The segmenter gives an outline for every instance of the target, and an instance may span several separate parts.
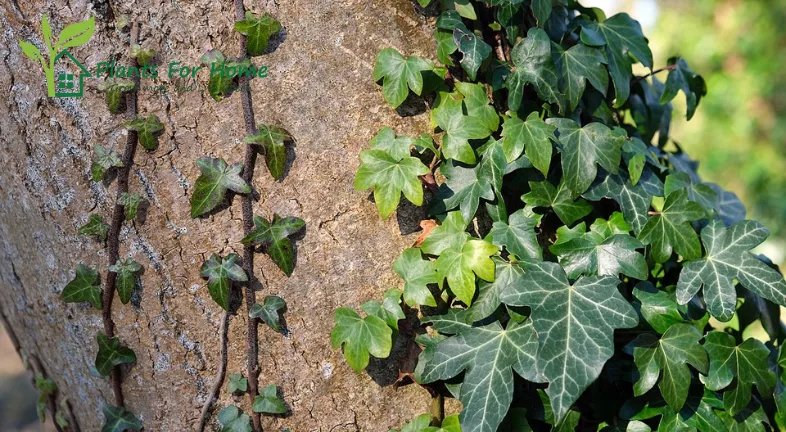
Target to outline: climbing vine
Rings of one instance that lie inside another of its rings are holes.
[[[295,217],[280,217],[276,214],[269,220],[253,214],[253,195],[252,182],[257,152],[264,152],[267,169],[275,181],[283,178],[286,162],[286,143],[292,141],[292,137],[281,127],[270,125],[257,125],[255,122],[249,80],[258,76],[258,72],[228,78],[218,74],[208,81],[208,92],[215,101],[221,102],[237,90],[240,94],[246,135],[242,140],[246,144],[243,163],[230,164],[221,158],[204,157],[196,161],[201,173],[195,183],[191,201],[191,214],[193,218],[204,217],[220,209],[221,205],[231,198],[231,193],[240,194],[243,220],[242,257],[233,252],[224,256],[214,253],[201,265],[201,275],[208,280],[208,291],[215,302],[225,310],[221,331],[221,363],[213,387],[203,408],[199,428],[200,432],[205,429],[212,405],[220,392],[226,373],[228,326],[230,316],[242,300],[238,289],[242,286],[246,307],[247,335],[247,376],[231,372],[228,387],[229,394],[244,393],[248,395],[252,415],[245,414],[236,405],[229,405],[216,415],[223,430],[262,432],[260,414],[282,415],[288,412],[277,385],[271,384],[259,391],[258,336],[258,324],[260,319],[276,332],[282,332],[279,314],[286,309],[286,302],[278,296],[267,296],[261,305],[256,302],[255,289],[264,287],[255,275],[253,264],[256,248],[260,247],[288,277],[294,271],[294,250],[289,237],[304,228],[304,221]],[[246,11],[242,0],[235,0],[236,20],[234,28],[240,35],[240,48],[238,58],[230,61],[220,50],[212,50],[202,56],[203,64],[210,66],[217,62],[250,71],[258,71],[251,64],[250,57],[263,55],[267,49],[270,37],[282,30],[281,24],[267,13],[261,16]]]
[[[389,357],[395,337],[409,338],[399,377],[419,384],[433,396],[432,410],[404,426],[401,431],[475,432],[549,430],[765,431],[786,429],[786,355],[781,345],[786,337],[777,305],[786,306],[786,281],[768,259],[750,251],[766,239],[769,231],[756,221],[745,220],[745,208],[735,195],[700,179],[693,162],[669,134],[673,98],[682,92],[689,120],[706,92],[705,81],[677,56],[658,70],[639,23],[623,12],[607,18],[598,8],[586,8],[573,0],[494,0],[490,1],[418,0],[426,15],[435,14],[436,62],[388,48],[380,51],[372,77],[381,85],[382,98],[394,109],[404,104],[428,107],[432,131],[414,139],[384,127],[361,155],[354,186],[359,190],[371,189],[381,218],[388,218],[404,198],[417,206],[425,205],[432,220],[424,221],[421,237],[392,264],[403,281],[403,291],[388,290],[383,301],[362,304],[362,315],[350,308],[337,309],[331,340],[354,370],[361,372],[372,357]],[[403,331],[399,325],[407,308],[419,308],[419,329]],[[456,397],[463,406],[458,417],[444,417],[444,397]],[[757,321],[766,330],[766,343],[746,336],[743,332]],[[649,72],[634,76],[636,63]]]

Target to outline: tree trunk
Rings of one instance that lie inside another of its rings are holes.
[[[103,330],[100,312],[85,304],[65,304],[59,296],[80,262],[98,269],[104,283],[108,264],[104,244],[76,232],[92,212],[110,220],[118,181],[94,183],[89,176],[94,143],[122,152],[125,141],[124,115],[110,115],[97,86],[104,79],[86,78],[84,98],[47,98],[44,70],[21,53],[20,39],[42,47],[41,14],[47,14],[56,36],[66,25],[96,16],[96,31],[89,44],[70,50],[90,71],[114,54],[120,64],[130,64],[128,34],[115,31],[114,18],[124,13],[140,24],[140,45],[159,51],[159,84],[170,84],[167,95],[143,90],[139,95],[139,114],[157,114],[166,127],[155,152],[137,151],[129,186],[150,202],[143,221],[125,222],[120,234],[120,257],[133,258],[144,266],[141,290],[127,306],[114,300],[113,313],[118,338],[137,353],[137,364],[122,370],[125,404],[152,431],[194,430],[219,366],[222,310],[211,299],[198,268],[211,253],[242,253],[241,202],[236,195],[229,208],[198,220],[189,217],[189,202],[198,173],[195,159],[205,156],[221,157],[232,163],[243,161],[245,134],[239,93],[217,103],[204,92],[176,93],[166,72],[170,61],[195,66],[204,52],[215,47],[234,57],[239,47],[238,34],[233,31],[234,11],[231,1],[138,1],[121,5],[106,1],[9,0],[2,16],[0,83],[3,112],[0,119],[0,309],[24,353],[39,359],[45,375],[58,383],[60,398],[67,397],[82,431],[98,431],[103,423],[102,404],[114,402],[110,383],[90,373],[97,349],[95,335]],[[359,153],[384,124],[410,136],[428,129],[427,113],[403,118],[385,104],[371,74],[378,50],[391,46],[405,53],[433,57],[430,19],[418,14],[410,0],[262,0],[245,2],[251,12],[269,12],[285,26],[273,52],[253,60],[270,68],[268,78],[251,80],[251,88],[257,122],[285,127],[296,140],[283,181],[273,182],[259,158],[252,186],[258,195],[252,209],[257,216],[292,215],[306,220],[305,235],[295,241],[297,258],[294,274],[288,278],[264,255],[257,255],[254,272],[265,287],[256,293],[259,302],[267,295],[279,295],[288,302],[285,337],[262,324],[259,328],[260,385],[279,384],[292,414],[281,418],[262,417],[266,430],[319,431],[382,431],[429,410],[429,394],[415,385],[393,390],[400,345],[386,361],[372,361],[368,374],[355,374],[329,345],[334,311],[339,306],[355,307],[402,283],[392,271],[392,262],[413,240],[423,209],[409,207],[384,222],[366,192],[352,189]],[[227,373],[246,373],[246,318],[243,307],[230,319]],[[224,384],[208,429],[216,427],[215,412],[233,402],[250,414],[248,400],[229,395]],[[206,87],[207,71],[198,73],[199,86]]]

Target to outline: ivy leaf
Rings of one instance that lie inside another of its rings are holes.
[[[770,351],[759,341],[750,337],[737,347],[733,336],[727,333],[713,331],[706,334],[704,347],[709,357],[709,373],[705,380],[705,384],[708,390],[718,391],[728,387],[723,396],[724,406],[733,417],[743,411],[748,405],[751,400],[751,390],[754,383],[757,387],[760,394],[767,395],[771,394],[776,383],[775,374],[769,370],[768,359]],[[730,386],[736,377],[734,385]]]
[[[409,306],[425,305],[427,306],[436,307],[436,302],[431,292],[426,285],[431,284],[435,284],[439,282],[437,271],[436,263],[423,258],[420,250],[416,248],[409,248],[404,250],[397,260],[394,263],[393,268],[396,273],[405,281],[405,285],[403,294],[404,300]]]
[[[698,371],[706,375],[708,366],[707,354],[699,343],[702,337],[701,333],[694,327],[688,324],[673,324],[663,335],[660,339],[655,335],[644,333],[636,337],[625,349],[634,355],[634,360],[638,373],[638,378],[633,387],[635,396],[641,396],[653,388],[662,372],[662,377],[658,385],[663,398],[674,411],[680,411],[685,403],[692,378],[688,363]]]
[[[276,414],[285,414],[287,410],[283,400],[278,395],[278,387],[275,385],[268,385],[262,389],[262,395],[256,395],[252,410],[257,413]]]
[[[512,162],[520,157],[526,148],[526,155],[534,167],[547,176],[552,156],[552,142],[558,142],[555,135],[556,127],[545,122],[538,116],[537,112],[532,112],[524,122],[514,114],[504,121],[502,134],[503,138],[503,148],[507,162]]]
[[[663,184],[657,176],[652,173],[649,169],[645,169],[639,182],[635,186],[623,172],[618,175],[607,175],[584,194],[583,197],[592,201],[598,201],[604,198],[610,198],[618,203],[626,221],[630,224],[634,232],[638,235],[647,223],[649,218],[648,213],[653,196],[663,196]]]
[[[473,219],[478,208],[481,199],[492,201],[495,197],[488,168],[481,164],[472,168],[466,168],[452,161],[448,161],[440,167],[440,171],[447,179],[439,188],[429,206],[429,214],[437,214],[459,208],[464,220],[469,221]]]
[[[452,415],[444,418],[442,422],[440,427],[429,427],[423,428],[421,432],[460,432],[462,431],[458,415]]]
[[[240,392],[245,393],[248,387],[248,383],[247,379],[242,374],[238,373],[230,373],[229,376],[228,392],[231,394],[233,393]]]
[[[691,260],[701,257],[701,248],[698,237],[690,222],[703,218],[705,214],[703,209],[699,204],[689,201],[686,189],[680,189],[666,196],[663,210],[651,216],[647,223],[642,229],[638,237],[643,243],[652,245],[651,253],[654,260],[660,264],[669,259],[673,250],[687,260]]]
[[[262,245],[266,252],[277,265],[287,276],[291,276],[294,269],[294,252],[292,244],[289,237],[298,232],[306,225],[302,219],[294,217],[281,217],[276,214],[270,222],[265,219],[258,216],[254,216],[254,229],[246,236],[241,240],[244,245],[253,244]]]
[[[637,284],[633,291],[633,295],[640,303],[640,311],[642,316],[653,329],[660,334],[664,333],[673,325],[686,322],[684,315],[687,311],[687,307],[679,305],[676,301],[675,294],[660,290],[653,286],[651,282],[647,281],[642,281]]]
[[[513,399],[514,376],[513,371],[528,380],[536,382],[543,381],[535,372],[535,353],[537,349],[537,337],[531,321],[521,324],[510,322],[505,330],[496,322],[486,326],[470,328],[437,344],[431,353],[431,357],[424,361],[422,353],[415,372],[415,380],[422,385],[441,380],[447,380],[466,370],[459,396],[463,409],[459,417],[462,432],[478,432],[495,431],[504,418]]]
[[[764,432],[768,430],[765,425],[770,425],[769,420],[761,404],[754,398],[749,405],[739,414],[732,416],[727,412],[719,411],[718,415],[724,422],[730,432]]]
[[[78,229],[79,234],[96,236],[104,242],[107,238],[108,231],[110,226],[104,221],[103,217],[99,214],[91,214],[89,217],[87,222]]]
[[[124,346],[121,346],[118,338],[114,337],[110,338],[102,333],[97,333],[97,340],[99,349],[95,361],[95,367],[98,373],[103,377],[108,377],[114,367],[123,364],[133,364],[136,360],[136,356],[133,350]]]
[[[110,113],[113,114],[117,114],[121,112],[122,103],[122,99],[125,93],[132,91],[135,87],[134,81],[122,80],[114,80],[110,81],[108,80],[98,85],[99,91],[105,92],[105,100]]]
[[[489,257],[500,251],[497,247],[483,240],[468,240],[460,250],[450,249],[443,251],[436,262],[438,276],[440,281],[446,280],[451,290],[461,302],[470,306],[475,293],[475,275],[486,281],[493,282],[495,275],[494,263]]]
[[[632,306],[622,297],[617,288],[620,281],[617,277],[581,277],[571,285],[564,270],[558,264],[550,262],[522,262],[526,272],[519,284],[514,285],[501,294],[501,302],[511,306],[528,306],[532,308],[531,318],[538,336],[539,345],[536,370],[550,382],[547,390],[557,423],[563,419],[572,405],[589,385],[597,379],[605,363],[614,353],[613,333],[615,329],[636,327],[639,318]]]
[[[416,56],[410,56],[405,59],[398,51],[392,48],[387,48],[380,52],[374,69],[373,76],[375,83],[383,79],[383,97],[391,107],[396,108],[404,102],[408,95],[408,88],[412,90],[416,95],[420,96],[423,89],[423,72],[433,70],[434,66],[429,61]]]
[[[133,292],[138,287],[136,275],[142,270],[142,266],[134,260],[129,258],[125,262],[119,259],[114,265],[109,266],[108,270],[117,274],[116,278],[117,284],[117,291],[122,303],[126,304],[129,302]]]
[[[440,226],[434,228],[421,245],[421,250],[428,255],[438,256],[448,249],[453,249],[460,250],[463,246],[471,237],[466,231],[467,223],[463,218],[461,212],[455,211],[448,213],[445,219]]]
[[[237,87],[237,83],[236,79],[228,74],[216,73],[210,76],[208,84],[208,92],[215,101],[219,102],[225,97],[229,96]],[[210,50],[201,57],[201,62],[205,65],[211,67],[211,71],[214,63],[225,63],[225,58],[222,52],[216,49],[217,50]]]
[[[553,8],[552,0],[532,0],[532,7],[533,15],[536,17],[538,26],[543,27],[550,16]]]
[[[66,285],[61,294],[63,300],[67,303],[71,303],[88,302],[97,309],[101,309],[102,302],[101,299],[101,289],[98,284],[99,280],[97,271],[80,263],[76,270],[75,278]]]
[[[509,89],[508,102],[511,111],[517,111],[521,104],[524,85],[528,83],[533,85],[540,98],[551,103],[561,105],[562,95],[559,91],[557,67],[554,63],[551,52],[551,42],[546,32],[539,28],[530,28],[526,37],[515,44],[511,54],[512,60],[515,67],[508,77],[504,85]]]
[[[91,163],[91,172],[93,181],[97,182],[103,179],[106,172],[113,167],[123,167],[124,165],[118,154],[113,150],[105,147],[99,144],[95,144],[94,149],[96,156],[95,160]]]
[[[640,24],[625,13],[619,13],[602,22],[591,22],[582,27],[581,39],[584,44],[591,46],[605,46],[606,57],[608,62],[608,67],[616,92],[616,101],[614,107],[619,109],[627,100],[630,93],[630,83],[632,76],[632,65],[634,60],[640,62],[646,67],[651,69],[653,65],[652,53],[642,32]]]
[[[574,200],[571,195],[571,191],[567,187],[565,180],[561,181],[556,189],[549,181],[545,180],[540,182],[529,182],[530,192],[524,195],[520,198],[527,204],[534,207],[551,207],[563,223],[569,225],[589,214],[592,210],[592,206],[583,199]]]
[[[136,217],[139,205],[145,200],[137,193],[133,193],[123,192],[116,203],[124,207],[125,218],[127,221],[134,220]]]
[[[627,234],[629,227],[625,224],[627,230],[609,231],[604,232],[600,224],[607,221],[598,220],[590,227],[591,231],[587,233],[583,222],[574,230],[572,238],[565,238],[564,234],[567,230],[566,225],[557,229],[557,241],[550,247],[550,251],[559,257],[559,262],[571,278],[575,278],[580,275],[617,276],[621,273],[631,278],[642,280],[646,280],[648,276],[648,267],[644,256],[637,252],[636,249],[643,249],[644,245],[638,240]]]
[[[513,254],[518,258],[522,259],[542,260],[542,250],[538,242],[537,235],[534,228],[538,225],[538,220],[526,216],[523,209],[517,211],[510,215],[507,222],[501,221],[494,222],[492,228],[489,233],[492,239],[492,243],[501,248],[504,246],[508,252]]]
[[[243,143],[259,145],[264,149],[266,165],[274,179],[279,180],[283,175],[286,162],[286,153],[285,142],[291,141],[291,137],[287,131],[277,126],[260,124],[257,128],[257,133],[244,137]]]
[[[573,120],[565,118],[550,118],[547,123],[556,126],[559,132],[558,140],[561,144],[562,162],[564,177],[567,187],[577,195],[585,192],[597,177],[597,165],[603,167],[608,173],[616,174],[621,160],[621,149],[624,143],[624,137],[601,123],[596,122],[588,124],[582,128]]]
[[[220,411],[217,416],[220,423],[222,425],[221,432],[253,432],[250,423],[250,418],[247,414],[243,413],[234,405],[230,405]]]
[[[462,23],[453,30],[453,39],[458,51],[462,53],[462,58],[460,61],[461,66],[466,72],[471,81],[476,80],[477,72],[484,60],[488,58],[491,53],[491,47],[480,37],[471,31]]]
[[[396,289],[391,289],[386,292],[382,303],[375,301],[368,301],[361,306],[361,309],[369,315],[373,315],[378,317],[385,321],[388,326],[394,329],[398,330],[398,321],[406,318],[400,305],[402,292]]]
[[[448,32],[437,29],[434,34],[435,39],[437,42],[437,59],[446,66],[454,66],[454,63],[451,57],[452,54],[456,52],[458,48],[454,40],[452,32]]]
[[[133,44],[130,51],[130,57],[135,59],[140,66],[144,67],[149,65],[156,56],[156,51],[151,49],[145,49],[137,44]]]
[[[746,210],[744,205],[734,192],[727,191],[723,189],[718,185],[714,183],[704,183],[715,191],[718,197],[715,208],[717,213],[727,226],[739,221],[745,220],[746,216]]]
[[[587,81],[605,97],[608,86],[608,75],[604,67],[606,60],[603,53],[598,49],[579,43],[565,51],[559,44],[551,44],[556,52],[555,62],[561,73],[560,78],[560,88],[566,95],[569,111],[574,111],[585,91]]]
[[[689,263],[682,269],[677,286],[677,301],[685,305],[703,286],[704,300],[710,313],[721,321],[729,321],[735,312],[736,302],[736,293],[733,280],[738,280],[741,285],[756,294],[780,305],[786,305],[786,282],[779,273],[768,266],[748,251],[763,242],[769,235],[769,231],[756,221],[740,221],[725,229],[721,220],[715,220],[707,225],[700,233],[707,255],[703,258]]]
[[[402,159],[396,159],[383,150],[373,149],[360,153],[361,165],[356,174],[354,185],[356,190],[364,190],[374,187],[374,199],[381,217],[386,218],[395,210],[399,203],[402,192],[409,201],[418,206],[422,205],[423,199],[423,191],[421,183],[418,177],[429,173],[429,169],[417,158],[407,156]]]
[[[143,428],[142,422],[135,417],[131,412],[122,407],[117,407],[106,404],[103,407],[103,413],[105,418],[105,422],[102,428],[101,432],[113,432],[138,431]]]
[[[649,146],[636,137],[625,141],[623,145],[623,159],[626,161],[631,182],[634,187],[637,184],[643,173],[646,162],[654,167],[658,168],[662,173],[666,168],[658,159],[655,151],[658,151],[654,147]]]
[[[683,172],[668,174],[664,183],[664,193],[667,195],[676,190],[685,189],[688,194],[688,199],[701,205],[705,210],[707,215],[711,215],[712,209],[715,208],[718,199],[717,192],[707,185],[702,183],[694,182],[688,174]]]
[[[191,217],[195,218],[209,212],[222,203],[228,190],[243,194],[251,193],[251,188],[240,176],[244,164],[238,163],[229,167],[224,159],[204,157],[197,159],[197,165],[202,173],[195,183],[191,203]]]
[[[405,136],[396,137],[395,131],[388,127],[383,127],[380,131],[369,143],[372,149],[381,150],[385,152],[395,160],[400,160],[410,155],[413,144],[413,139]]]
[[[442,138],[442,151],[445,158],[474,165],[476,158],[475,153],[468,140],[473,139],[483,139],[489,137],[493,131],[489,129],[489,119],[484,117],[470,114],[469,104],[465,105],[463,95],[457,92],[451,93],[439,92],[434,104],[432,115],[433,120],[445,133]]]
[[[491,132],[496,131],[499,127],[499,116],[495,108],[490,105],[491,102],[484,86],[481,84],[458,82],[454,84],[458,91],[464,98],[464,103],[466,110],[468,116],[479,119],[482,124]]]
[[[229,310],[229,296],[230,280],[238,282],[244,282],[249,281],[246,273],[241,266],[236,263],[239,259],[238,255],[233,253],[223,258],[214,253],[201,267],[200,272],[201,277],[208,278],[208,289],[212,299],[225,310]]]
[[[524,269],[518,262],[512,263],[504,260],[499,257],[492,257],[495,264],[495,278],[493,282],[489,282],[481,281],[478,286],[478,294],[472,305],[469,309],[464,310],[464,318],[466,322],[473,323],[483,320],[494,314],[501,304],[500,295],[507,290],[513,289],[512,286],[520,284],[524,273]]]
[[[362,319],[354,310],[346,308],[338,308],[334,316],[334,327],[331,333],[331,343],[334,350],[344,345],[344,355],[349,365],[359,374],[368,364],[370,355],[379,358],[386,358],[390,353],[392,346],[392,330],[382,319],[374,315],[369,315]]]
[[[249,56],[261,56],[267,48],[271,36],[279,32],[282,28],[281,24],[270,15],[266,13],[259,18],[251,12],[246,12],[245,19],[235,22],[234,29],[247,37],[246,48]]]
[[[679,90],[683,91],[686,99],[687,107],[686,117],[689,121],[694,114],[701,98],[706,95],[707,90],[705,81],[701,76],[692,71],[684,59],[677,57],[673,57],[668,60],[668,65],[672,67],[665,83],[665,87],[660,99],[660,104],[665,104],[673,100]]]
[[[137,131],[139,142],[146,150],[151,151],[155,150],[158,146],[157,137],[158,133],[165,128],[156,115],[152,114],[146,118],[140,117],[125,123],[126,128],[131,131]]]
[[[256,303],[253,305],[249,313],[250,318],[257,318],[261,319],[276,332],[281,332],[281,328],[279,312],[285,310],[287,306],[285,301],[281,297],[275,296],[266,296],[263,305]]]

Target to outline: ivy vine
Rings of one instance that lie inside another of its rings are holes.
[[[658,70],[639,23],[623,12],[607,18],[598,8],[587,8],[572,0],[417,1],[422,7],[438,11],[434,33],[438,63],[389,48],[380,51],[372,78],[381,85],[382,98],[394,109],[407,101],[428,106],[432,131],[417,138],[397,136],[391,128],[383,128],[361,155],[354,186],[359,190],[373,189],[374,201],[382,219],[396,211],[402,195],[414,205],[426,205],[431,217],[414,248],[405,249],[392,268],[404,281],[403,291],[389,290],[382,301],[363,304],[361,313],[346,307],[337,309],[331,338],[334,348],[341,348],[349,365],[360,373],[372,357],[388,358],[396,336],[408,338],[408,356],[400,373],[427,389],[433,398],[432,410],[402,427],[401,431],[454,431],[475,432],[550,430],[764,431],[786,429],[786,356],[782,347],[786,334],[776,305],[786,305],[786,281],[768,259],[751,251],[770,234],[758,221],[745,220],[745,208],[735,195],[700,179],[694,163],[669,134],[673,98],[683,93],[689,120],[706,92],[705,81],[677,56]],[[421,331],[398,332],[398,324],[408,307],[418,307]],[[760,320],[770,340],[744,339],[743,329]],[[463,404],[460,415],[444,417],[444,397],[455,397]],[[650,72],[636,77],[632,65],[640,64]],[[709,317],[721,322],[737,321],[721,330]]]

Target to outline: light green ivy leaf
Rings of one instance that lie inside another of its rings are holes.
[[[368,301],[361,306],[361,309],[369,315],[374,315],[385,321],[388,326],[394,329],[398,330],[398,321],[404,319],[405,315],[400,305],[401,301],[402,291],[395,289],[389,289],[384,295],[382,303],[375,301]]]
[[[278,387],[275,385],[269,385],[264,387],[261,395],[256,395],[252,409],[256,413],[275,414],[286,414],[287,409],[282,398],[278,396]]]
[[[108,170],[114,167],[123,167],[124,165],[118,154],[113,150],[105,147],[99,144],[94,145],[95,158],[91,165],[91,173],[93,181],[97,182],[102,180]]]
[[[242,374],[238,373],[230,373],[229,376],[228,393],[232,394],[237,392],[244,393],[246,392],[248,387],[248,383],[247,379]]]
[[[476,239],[467,241],[463,246],[461,250],[451,249],[444,250],[436,262],[438,276],[440,281],[446,280],[451,290],[461,302],[469,306],[474,296],[476,287],[475,280],[475,275],[486,281],[493,282],[495,275],[495,266],[490,256],[498,253],[499,249],[495,246],[485,241]]]
[[[344,345],[344,355],[349,365],[359,374],[368,364],[370,355],[379,358],[386,358],[390,353],[392,346],[392,330],[384,320],[374,315],[369,315],[362,319],[354,310],[346,308],[338,308],[334,316],[334,327],[331,333],[331,343],[334,350]]]
[[[124,207],[125,218],[127,221],[134,220],[136,217],[139,206],[146,200],[142,198],[139,194],[133,193],[123,192],[116,203]]]
[[[269,40],[271,36],[279,32],[282,28],[281,23],[274,19],[270,14],[266,13],[259,17],[252,13],[247,11],[245,15],[245,19],[235,22],[234,29],[247,37],[246,46],[248,55],[253,57],[262,55],[268,47]]]
[[[513,254],[520,259],[542,260],[542,250],[538,242],[537,235],[534,228],[539,224],[537,219],[528,217],[522,208],[510,215],[507,222],[501,221],[494,222],[492,228],[489,233],[492,243],[501,248],[504,246],[507,251]]]
[[[382,218],[386,218],[397,208],[402,193],[412,203],[419,206],[423,204],[423,189],[419,177],[429,173],[429,168],[416,158],[408,156],[397,160],[384,150],[372,149],[360,153],[361,166],[356,173],[354,184],[355,190],[364,190],[374,187],[374,199],[379,213]]]
[[[416,56],[403,57],[398,51],[392,48],[388,48],[381,51],[378,55],[377,62],[374,69],[373,76],[375,83],[383,79],[383,97],[391,107],[396,108],[404,102],[408,95],[408,89],[412,90],[416,95],[420,96],[423,89],[423,72],[433,70],[434,66],[431,62]]]
[[[431,284],[435,284],[439,282],[437,271],[436,263],[427,259],[423,259],[420,249],[414,248],[409,248],[404,250],[394,263],[393,268],[396,273],[405,281],[405,285],[403,293],[404,301],[410,306],[415,306],[422,305],[436,307],[436,302],[431,292],[426,285]]]
[[[107,238],[108,231],[110,226],[105,222],[103,217],[99,214],[91,214],[89,217],[87,222],[78,229],[79,234],[96,236],[104,242]]]
[[[247,414],[243,413],[234,405],[230,405],[220,411],[217,416],[222,427],[220,432],[253,432],[250,422],[250,418]]]
[[[552,142],[558,142],[555,135],[556,127],[543,121],[537,113],[533,111],[524,122],[514,115],[504,121],[502,135],[503,148],[507,162],[512,162],[520,157],[523,151],[534,166],[547,177],[552,157]]]
[[[135,131],[138,135],[139,142],[146,150],[151,151],[155,150],[158,146],[157,135],[165,128],[156,115],[152,114],[145,118],[139,117],[125,123],[125,127],[130,131]]]

